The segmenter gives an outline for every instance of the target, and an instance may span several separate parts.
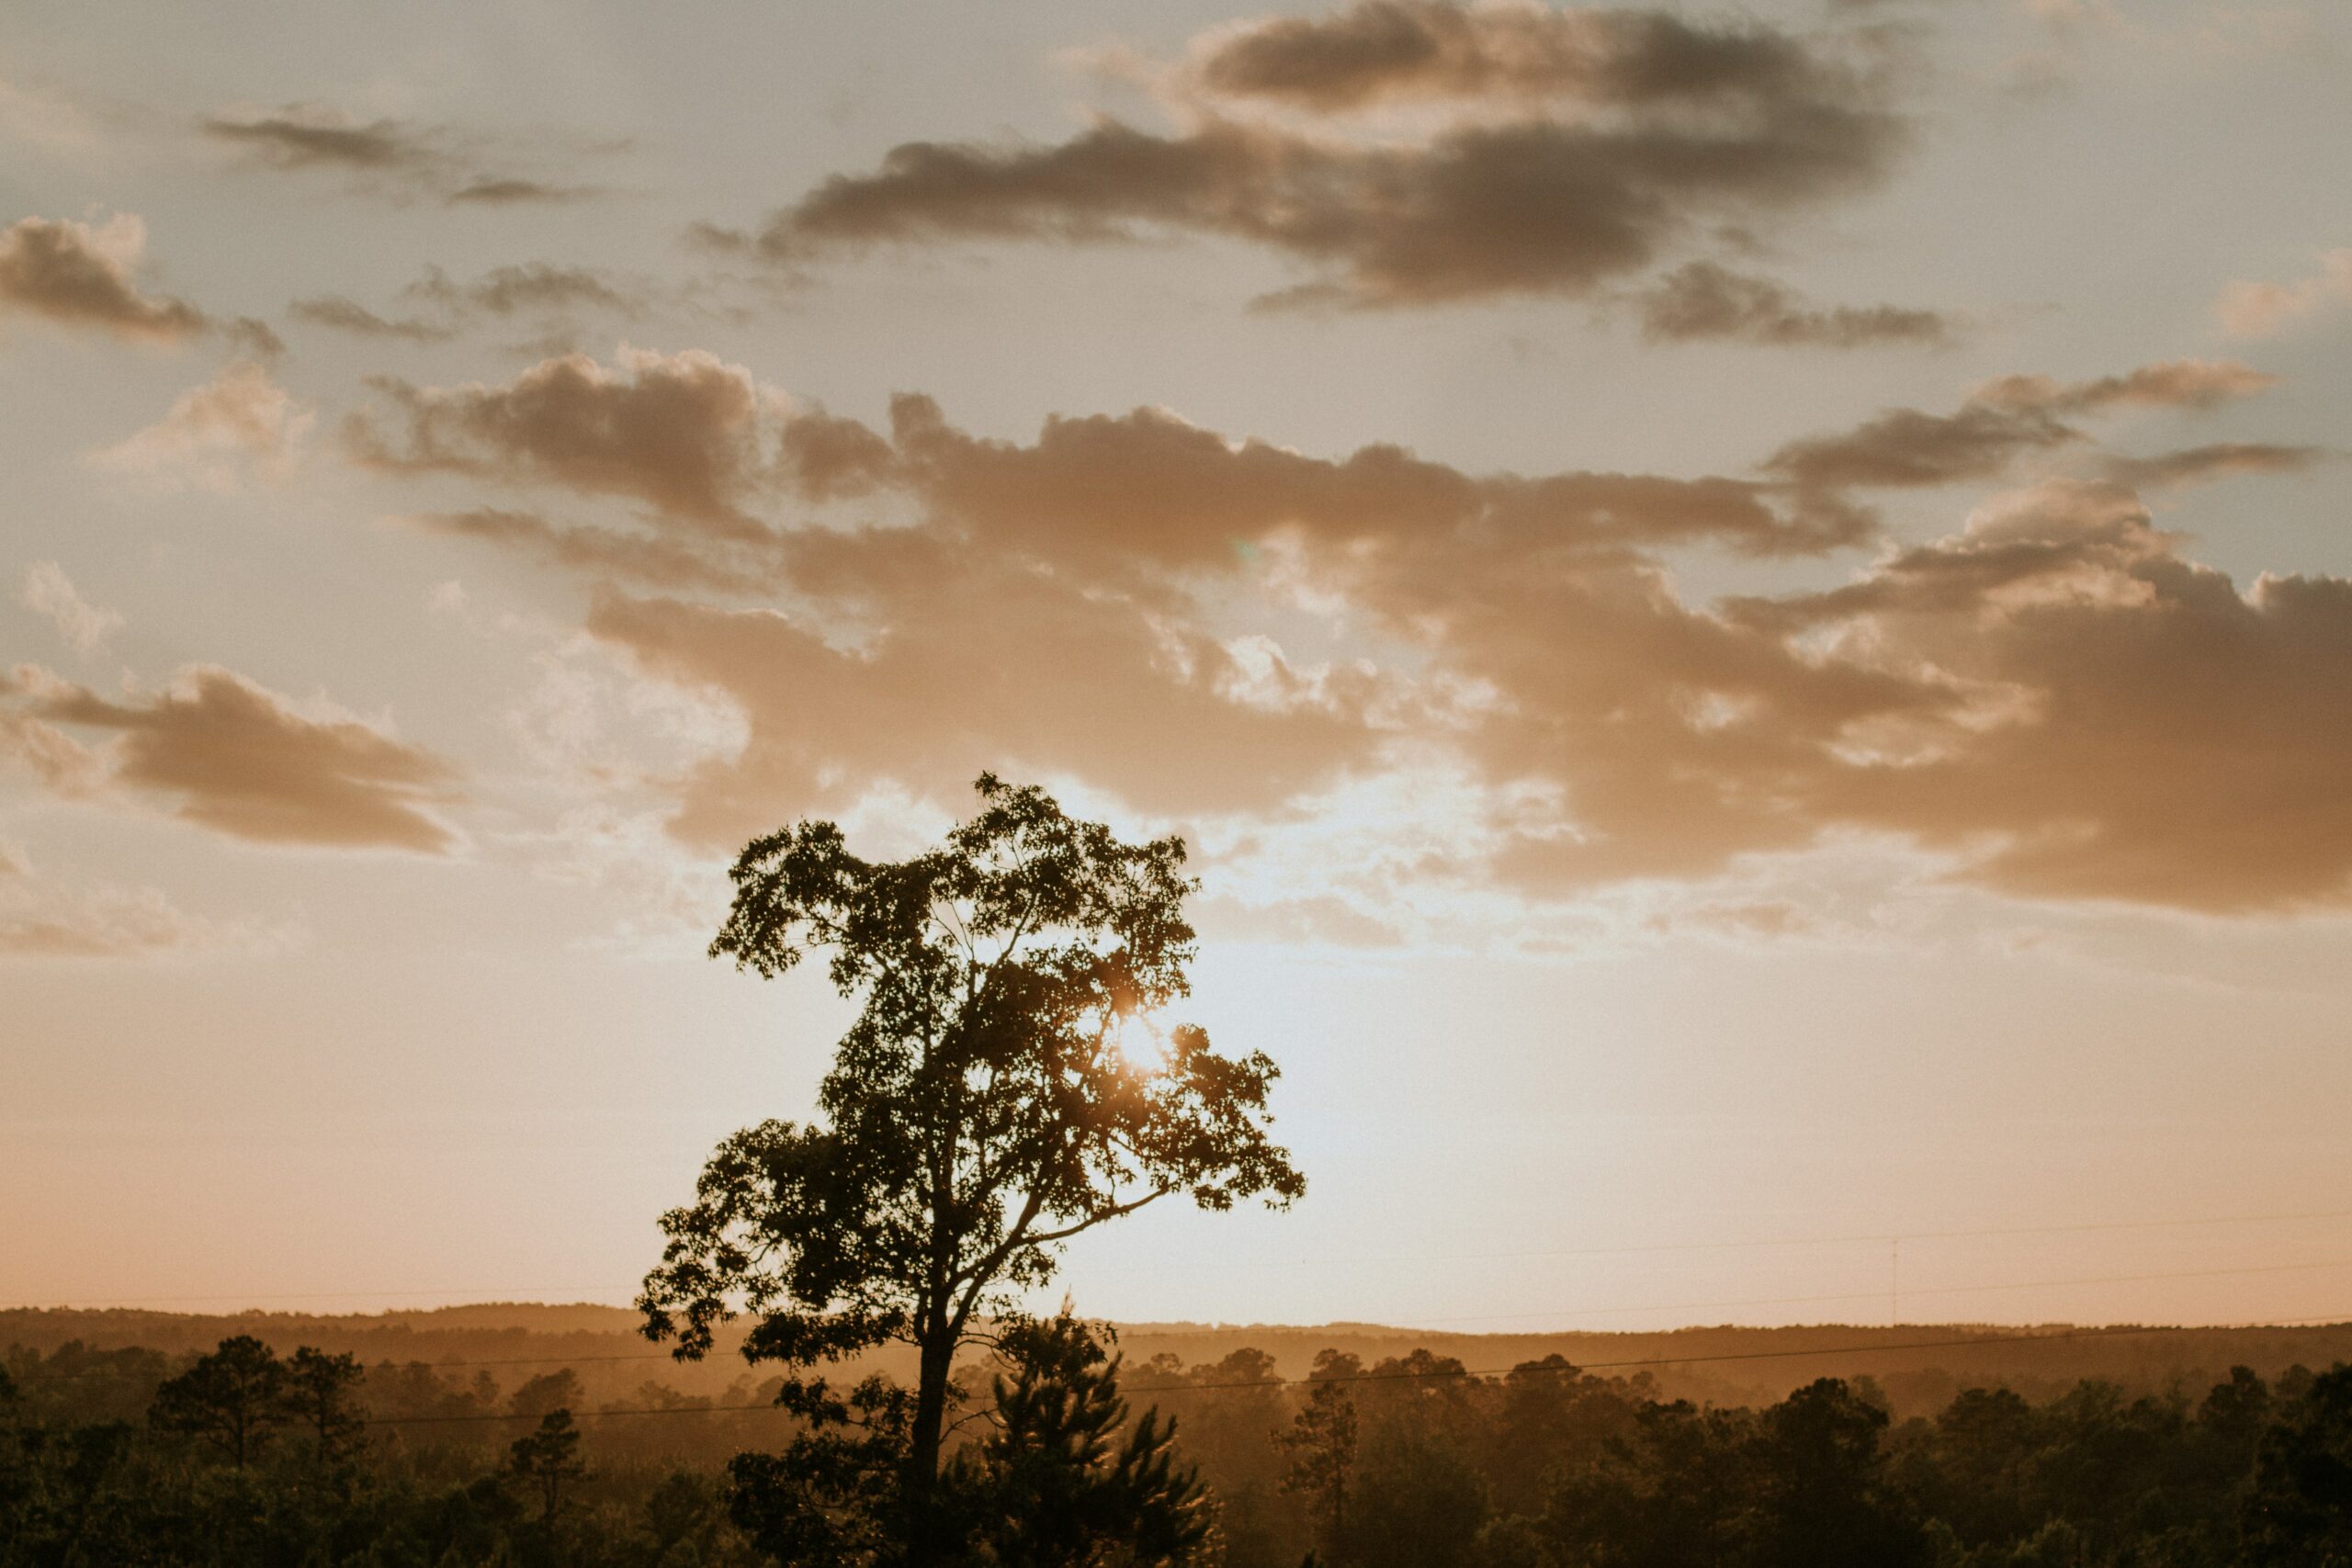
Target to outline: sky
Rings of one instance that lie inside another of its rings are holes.
[[[1286,1213],[1148,1210],[1072,1247],[1065,1282],[1082,1311],[1129,1320],[1397,1323],[1460,1330],[1842,1321],[2235,1321],[2352,1316],[2352,477],[2342,411],[2352,397],[2352,12],[2324,0],[1841,0],[1605,8],[1397,0],[1240,11],[1224,4],[141,4],[20,0],[0,28],[0,1297],[11,1303],[361,1310],[483,1299],[627,1302],[713,1143],[765,1116],[800,1117],[849,1012],[812,973],[764,983],[705,957],[742,841],[803,817],[838,819],[865,853],[910,853],[967,811],[980,771],[1036,783],[1128,834],[1182,832],[1202,881],[1191,1020],[1282,1065],[1275,1123],[1310,1183]]]

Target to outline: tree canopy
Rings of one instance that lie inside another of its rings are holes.
[[[1194,889],[1179,838],[1124,842],[1104,825],[1073,819],[1045,791],[980,776],[978,811],[932,851],[895,863],[855,856],[836,823],[808,820],[752,841],[733,863],[733,906],[710,951],[764,978],[782,976],[821,949],[833,987],[861,1004],[806,1122],[769,1120],[726,1139],[704,1168],[694,1201],[662,1217],[668,1245],[639,1299],[650,1337],[676,1339],[681,1356],[707,1353],[718,1324],[748,1311],[747,1358],[808,1369],[895,1341],[918,1349],[920,1373],[908,1408],[873,1393],[849,1399],[814,1374],[789,1380],[784,1400],[819,1425],[907,1421],[906,1482],[918,1511],[937,1470],[955,1352],[972,1337],[1018,1314],[1022,1292],[1050,1280],[1060,1244],[1081,1232],[1179,1192],[1212,1211],[1257,1196],[1279,1207],[1303,1193],[1305,1180],[1266,1133],[1276,1066],[1264,1053],[1218,1055],[1202,1029],[1162,1020],[1161,1010],[1185,997],[1196,941],[1182,907]]]

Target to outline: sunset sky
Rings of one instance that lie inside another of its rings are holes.
[[[1724,1322],[2352,1318],[2352,8],[2328,0],[1800,0],[1602,10],[1399,0],[1267,12],[1209,4],[14,3],[0,22],[0,1303],[365,1310],[477,1299],[627,1301],[712,1143],[763,1116],[800,1117],[847,1013],[813,972],[765,984],[703,956],[745,838],[813,813],[875,855],[910,852],[963,812],[989,768],[1135,833],[1182,831],[1203,881],[1192,1019],[1283,1064],[1276,1123],[1311,1184],[1291,1213],[1148,1211],[1071,1252],[1076,1303],[1103,1316],[1533,1329]]]

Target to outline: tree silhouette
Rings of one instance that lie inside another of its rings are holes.
[[[553,1518],[560,1504],[561,1489],[565,1483],[583,1477],[587,1471],[576,1455],[581,1437],[569,1408],[560,1408],[544,1415],[537,1430],[510,1445],[509,1470],[518,1479],[540,1492],[542,1521]]]
[[[2254,1479],[2245,1500],[2242,1523],[2248,1562],[2282,1568],[2328,1568],[2352,1561],[2352,1366],[2339,1365],[2313,1380],[2306,1393],[2262,1438]]]
[[[216,1350],[158,1388],[149,1416],[153,1426],[195,1436],[215,1446],[241,1470],[266,1436],[286,1419],[287,1369],[269,1347],[252,1336],[241,1335],[220,1340]]]
[[[991,1561],[1007,1568],[1089,1568],[1110,1562],[1144,1568],[1191,1561],[1210,1535],[1205,1493],[1193,1469],[1177,1467],[1173,1448],[1175,1425],[1149,1410],[1121,1441],[1128,1407],[1118,1388],[1119,1359],[1108,1356],[1088,1326],[1066,1311],[1050,1320],[1018,1324],[1005,1330],[999,1351],[1012,1375],[995,1377],[992,1432],[955,1476],[956,1487],[979,1499]]]
[[[747,1358],[809,1369],[896,1341],[918,1351],[911,1404],[843,1399],[819,1375],[788,1378],[781,1402],[820,1427],[904,1416],[903,1488],[919,1561],[937,1555],[928,1522],[958,1347],[1052,1273],[1059,1242],[1179,1191],[1214,1211],[1259,1195],[1278,1207],[1304,1191],[1304,1180],[1265,1133],[1267,1092],[1278,1071],[1266,1055],[1218,1056],[1197,1027],[1159,1028],[1152,1014],[1184,995],[1195,940],[1181,907],[1190,891],[1180,839],[1123,843],[1103,825],[1072,820],[1046,793],[980,776],[981,809],[935,850],[899,863],[866,862],[850,853],[835,823],[808,821],[751,842],[733,864],[733,908],[710,950],[767,978],[786,973],[816,948],[829,951],[831,984],[863,1006],[819,1092],[819,1120],[805,1125],[772,1120],[727,1139],[703,1170],[695,1202],[662,1216],[667,1245],[639,1301],[649,1337],[676,1337],[683,1358],[707,1352],[716,1325],[744,1310],[759,1318],[743,1343]]]
[[[1316,1356],[1306,1401],[1277,1442],[1294,1456],[1281,1484],[1283,1492],[1306,1496],[1317,1529],[1328,1546],[1343,1540],[1348,1528],[1350,1498],[1357,1455],[1359,1422],[1348,1384],[1363,1376],[1360,1359],[1351,1355],[1327,1349]]]
[[[327,1464],[336,1464],[354,1455],[363,1444],[367,1413],[356,1403],[356,1391],[364,1372],[356,1357],[347,1353],[330,1355],[308,1346],[299,1348],[286,1364],[284,1406],[290,1419],[311,1433],[319,1458]]]

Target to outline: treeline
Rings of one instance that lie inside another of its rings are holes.
[[[1999,1383],[2043,1403],[2087,1379],[2110,1382],[2135,1397],[2181,1384],[2204,1387],[2242,1364],[2273,1379],[2295,1364],[2318,1367],[2352,1359],[2352,1324],[2085,1331],[2054,1325],[2040,1329],[1963,1324],[1698,1327],[1650,1332],[1453,1334],[1363,1324],[1225,1325],[1169,1323],[1122,1325],[1119,1338],[1132,1364],[1170,1354],[1185,1366],[1215,1362],[1243,1347],[1268,1353],[1283,1376],[1305,1377],[1318,1352],[1337,1348],[1372,1364],[1424,1348],[1485,1371],[1558,1355],[1580,1366],[1624,1369],[1645,1363],[1662,1396],[1713,1404],[1766,1405],[1822,1377],[1874,1376],[1897,1419],[1938,1412],[1964,1388]],[[356,1315],[248,1312],[202,1314],[126,1309],[0,1309],[0,1344],[54,1350],[66,1345],[200,1354],[226,1337],[249,1334],[287,1353],[302,1344],[378,1363],[485,1364],[510,1385],[524,1371],[571,1367],[593,1404],[631,1404],[649,1377],[670,1390],[725,1403],[743,1366],[735,1352],[743,1325],[723,1325],[711,1358],[677,1364],[638,1334],[643,1317],[629,1309],[587,1304],[492,1303]],[[912,1357],[884,1352],[861,1359],[859,1369],[911,1377]]]
[[[971,1562],[1033,1565],[1173,1562],[1294,1568],[1311,1552],[1327,1568],[1982,1568],[2317,1564],[2352,1560],[2352,1371],[2235,1371],[2209,1386],[2133,1395],[2098,1381],[2035,1400],[2006,1387],[1969,1388],[1932,1414],[1895,1420],[1871,1380],[1819,1380],[1769,1405],[1713,1408],[1664,1397],[1649,1376],[1599,1377],[1554,1356],[1487,1378],[1429,1350],[1374,1361],[1327,1351],[1306,1382],[1284,1382],[1265,1352],[1242,1348],[1212,1362],[1103,1360],[1063,1335],[1062,1353],[975,1384],[953,1479],[972,1497]],[[762,1562],[863,1562],[854,1513],[878,1494],[842,1455],[889,1462],[888,1426],[813,1434],[770,1407],[774,1382],[718,1401],[647,1385],[639,1402],[600,1414],[569,1368],[533,1371],[503,1385],[487,1371],[385,1363],[233,1337],[199,1359],[134,1348],[12,1351],[0,1372],[0,1564],[522,1565],[664,1568]],[[838,1540],[775,1535],[781,1487],[845,1524]]]

